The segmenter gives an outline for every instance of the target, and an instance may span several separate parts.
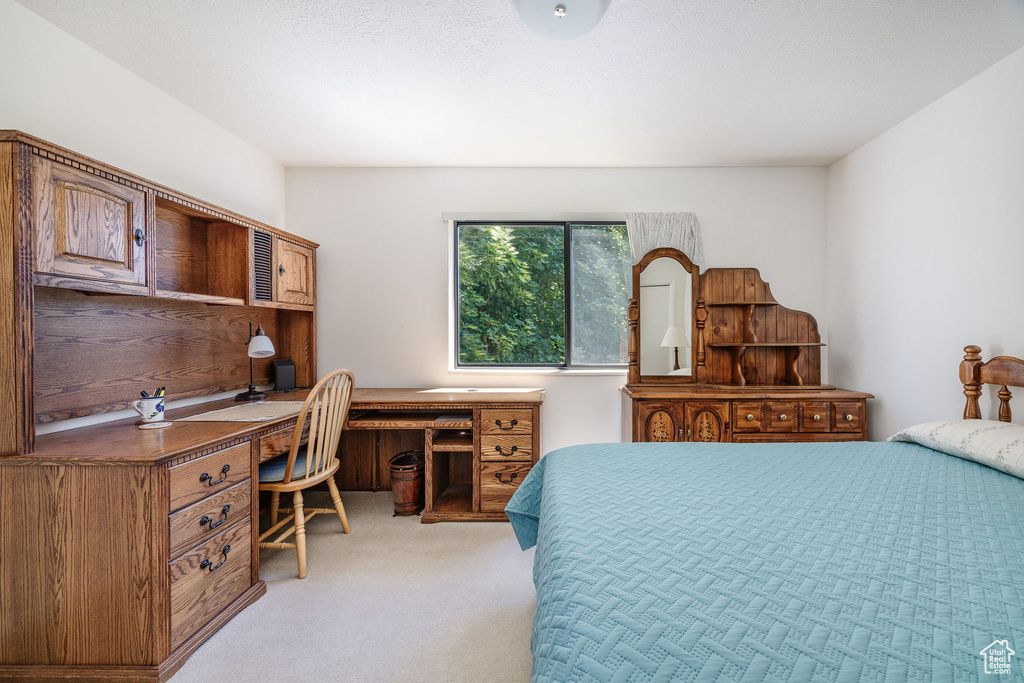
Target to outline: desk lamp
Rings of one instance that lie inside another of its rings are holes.
[[[250,333],[247,354],[250,359],[250,382],[247,391],[235,395],[235,401],[258,401],[266,398],[267,394],[256,391],[253,376],[253,359],[271,357],[275,352],[274,346],[259,324],[254,334],[250,321],[249,326]]]
[[[674,349],[674,363],[673,372],[680,371],[679,356],[679,347],[689,348],[689,343],[686,334],[683,329],[677,326],[672,326],[667,328],[665,335],[660,345],[663,347],[670,347]]]

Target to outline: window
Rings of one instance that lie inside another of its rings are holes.
[[[631,286],[631,266],[626,228],[624,223],[488,223],[458,222],[455,229],[457,342],[456,357],[457,367],[500,367],[533,366],[566,367],[619,366],[625,364],[627,341],[626,312]]]

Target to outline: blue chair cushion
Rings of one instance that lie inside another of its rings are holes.
[[[287,468],[288,452],[282,455],[269,460],[263,463],[259,467],[259,483],[269,483],[282,482]],[[295,462],[292,470],[292,480],[305,478],[306,470],[306,449],[303,445],[297,454]]]

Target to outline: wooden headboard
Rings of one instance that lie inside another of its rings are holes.
[[[959,367],[959,375],[964,387],[963,391],[967,399],[964,414],[964,419],[978,419],[982,418],[979,403],[979,398],[982,392],[982,385],[986,384],[1001,385],[998,393],[999,401],[998,420],[1005,422],[1011,422],[1011,413],[1009,402],[1012,396],[1008,386],[1024,387],[1024,360],[1008,356],[997,356],[986,362],[982,362],[980,346],[969,345],[964,348],[965,353],[964,358]]]

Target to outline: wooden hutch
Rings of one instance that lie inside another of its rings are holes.
[[[166,680],[195,649],[231,617],[266,592],[258,573],[255,473],[262,451],[289,441],[295,423],[186,423],[161,431],[138,431],[130,420],[42,435],[36,435],[37,424],[128,408],[141,391],[164,386],[170,399],[209,395],[244,387],[249,382],[248,323],[260,323],[277,348],[277,356],[295,361],[297,386],[311,386],[316,380],[316,244],[21,133],[2,130],[0,140],[0,458],[0,679]],[[256,384],[270,383],[270,359],[254,361]]]
[[[785,308],[777,302],[755,268],[713,268],[701,273],[681,251],[666,248],[653,250],[633,267],[633,294],[628,307],[629,341],[628,384],[624,386],[624,440],[734,442],[803,441],[807,442],[865,440],[867,435],[866,400],[873,396],[821,384],[821,342],[816,321],[810,314]],[[643,325],[643,290],[654,285],[643,281],[655,263],[667,264],[679,272],[670,284],[687,294],[681,297],[689,307],[688,338],[692,340],[689,373],[645,366],[641,348],[650,356],[658,352],[649,343],[644,347],[644,334],[658,338],[665,333],[665,323]]]

